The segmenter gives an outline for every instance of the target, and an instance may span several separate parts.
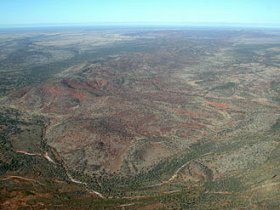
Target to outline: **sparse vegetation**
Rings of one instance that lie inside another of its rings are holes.
[[[252,209],[261,206],[268,209],[279,205],[279,130],[280,126],[279,113],[280,84],[279,75],[279,44],[274,44],[277,40],[277,31],[232,30],[196,29],[161,30],[140,30],[129,29],[100,31],[75,29],[66,33],[49,31],[18,33],[12,37],[1,32],[0,83],[0,209],[10,209],[14,206],[25,208],[46,209]]]

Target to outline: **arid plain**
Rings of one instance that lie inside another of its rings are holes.
[[[280,204],[280,144],[280,31],[265,29],[171,28],[108,28],[74,28],[58,29],[23,30],[12,32],[8,30],[0,33],[0,170],[0,208],[6,209],[178,209],[278,209]]]

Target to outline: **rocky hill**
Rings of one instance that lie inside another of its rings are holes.
[[[6,209],[29,208],[44,209],[74,209],[78,206],[85,209],[99,208],[148,209],[208,209],[212,204],[213,209],[240,208],[273,208],[279,205],[279,157],[280,75],[280,49],[278,32],[266,32],[250,30],[153,30],[134,31],[129,29],[119,31],[89,32],[78,31],[67,33],[41,32],[40,36],[30,32],[5,40],[0,69],[2,77],[0,125],[1,137],[0,170],[1,186],[1,208]],[[13,41],[14,47],[9,46]]]

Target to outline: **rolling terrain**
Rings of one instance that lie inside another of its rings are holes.
[[[63,30],[53,29],[19,31],[13,32],[3,30],[0,34],[0,99],[1,103],[0,120],[0,186],[0,208],[5,209],[201,209],[278,209],[280,194],[280,152],[280,32],[276,30],[244,29],[187,28],[171,29],[166,28],[128,29],[68,29]]]

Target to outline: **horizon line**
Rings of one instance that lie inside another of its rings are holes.
[[[155,23],[149,22],[99,22],[93,23],[95,22],[91,23],[45,23],[23,24],[0,24],[0,29],[13,29],[36,28],[59,27],[146,27],[173,27],[171,26],[178,27],[226,27],[257,28],[280,28],[280,24],[270,23],[224,23],[220,22],[212,23],[207,23],[177,22],[153,22]]]

